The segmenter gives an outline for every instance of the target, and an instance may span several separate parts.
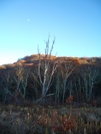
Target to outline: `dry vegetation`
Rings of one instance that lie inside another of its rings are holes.
[[[55,106],[57,107],[51,106],[31,105],[29,106],[31,107],[25,106],[24,107],[11,105],[5,106],[1,105],[0,110],[0,134],[82,134],[100,134],[101,132],[101,108],[91,107],[92,108],[83,107],[75,108],[70,105],[60,106]]]

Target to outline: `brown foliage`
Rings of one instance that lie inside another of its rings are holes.
[[[72,102],[73,100],[73,96],[71,94],[66,100],[66,102],[67,104]]]
[[[0,66],[0,70],[5,69],[6,69],[6,66]]]
[[[80,58],[76,57],[57,57],[52,55],[50,59],[50,63],[51,61],[52,63],[56,61],[59,61],[61,64],[66,62],[70,62],[74,65],[79,66],[77,65],[89,64],[93,64],[91,65],[97,64],[95,65],[100,65],[101,61],[101,58],[96,57],[88,58],[84,57]],[[38,54],[34,54],[30,56],[27,56],[16,62],[12,64],[6,64],[2,66],[0,66],[0,69],[13,68],[15,68],[17,66],[23,66],[21,65],[26,66],[30,66],[30,67],[34,65],[36,66],[37,63],[38,65]],[[45,55],[43,54],[41,54],[40,57],[40,59],[44,62]]]

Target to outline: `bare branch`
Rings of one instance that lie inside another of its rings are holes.
[[[52,66],[51,61],[51,56],[53,48],[54,42],[55,44],[55,38],[53,41],[50,51],[49,50],[49,37],[48,40],[44,43],[46,43],[45,53],[44,60],[44,65],[43,62],[41,64],[41,59],[40,54],[38,49],[38,53],[39,59],[38,70],[38,74],[40,82],[42,86],[42,98],[46,96],[48,91],[49,91],[49,90],[51,83],[53,75],[57,67],[57,63],[55,61]],[[40,70],[43,69],[42,71]]]

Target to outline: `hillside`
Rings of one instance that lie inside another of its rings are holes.
[[[53,104],[66,103],[66,99],[70,96],[74,97],[72,101],[79,103],[87,103],[92,104],[92,103],[95,99],[97,103],[97,105],[101,105],[101,58],[96,57],[88,58],[84,57],[80,58],[74,57],[60,57],[52,56],[41,54],[42,55],[34,54],[30,56],[26,56],[17,61],[12,64],[7,64],[0,66],[0,95],[1,99],[0,101],[4,103],[10,103],[12,102],[21,103],[23,99],[23,101],[28,100],[35,102],[42,103],[47,103]]]
[[[69,61],[74,61],[75,63],[75,61],[79,63],[80,65],[83,64],[88,64],[99,65],[100,67],[101,63],[101,57],[93,57],[89,58],[85,57],[77,58],[79,57],[61,57],[51,56],[51,59],[49,60],[54,61],[55,60],[64,62]],[[17,66],[33,66],[33,65],[38,63],[38,54],[34,54],[30,56],[25,56],[25,57],[20,59],[17,61],[16,61],[12,64],[5,64],[1,66],[0,67],[0,71],[2,69],[13,68]],[[44,60],[44,54],[41,54],[41,60]]]

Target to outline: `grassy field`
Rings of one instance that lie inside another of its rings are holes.
[[[27,106],[21,107],[23,106],[5,105],[0,105],[0,134],[101,134],[101,108],[93,107],[85,107],[87,106],[79,107],[74,107],[70,105],[48,106],[35,105]]]

